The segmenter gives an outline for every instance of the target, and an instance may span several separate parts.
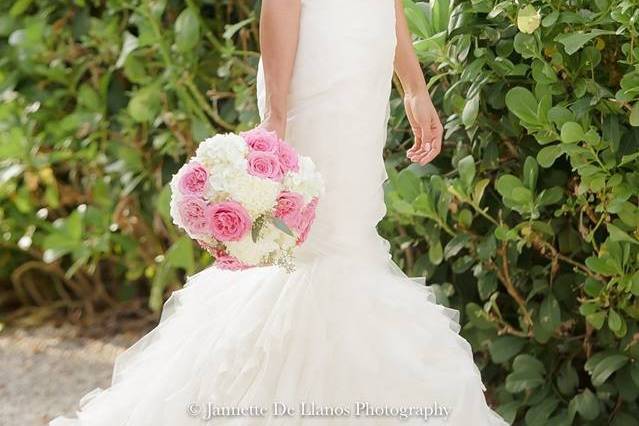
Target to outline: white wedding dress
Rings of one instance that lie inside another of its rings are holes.
[[[306,242],[298,251],[296,271],[289,274],[276,266],[235,272],[210,267],[194,275],[164,303],[160,324],[117,358],[110,388],[97,388],[83,397],[75,418],[57,417],[50,426],[167,426],[223,424],[258,425],[336,424],[341,425],[424,424],[424,409],[435,409],[427,424],[460,426],[507,425],[486,403],[480,374],[474,363],[469,343],[459,336],[458,311],[435,304],[433,290],[405,276],[389,257],[389,243],[377,234],[375,226],[385,213],[382,184],[387,177],[381,153],[385,142],[395,44],[394,0],[302,0],[300,38],[289,99],[287,140],[316,163],[326,182],[326,192],[318,206],[316,221]],[[264,83],[261,62],[258,77],[258,100],[261,115],[264,111]],[[282,416],[282,404],[295,411]],[[399,410],[410,415],[402,421]],[[209,411],[218,415],[208,421]]]

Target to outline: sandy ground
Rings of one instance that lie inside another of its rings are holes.
[[[45,326],[41,328],[9,330],[0,333],[0,426],[30,426],[47,425],[49,420],[59,415],[72,415],[81,397],[96,387],[109,387],[114,358],[140,338],[142,333],[129,333],[101,339],[78,337],[77,330],[70,326],[55,328],[51,326]]]

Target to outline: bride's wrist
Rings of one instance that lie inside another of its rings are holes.
[[[264,116],[264,121],[268,121],[274,123],[282,123],[286,122],[286,115],[285,113],[277,112],[267,111]]]
[[[404,95],[405,98],[412,98],[425,97],[423,96],[429,97],[429,94],[427,89],[425,85],[423,87],[417,88],[412,88],[405,90]]]
[[[265,116],[269,117],[273,120],[281,120],[286,118],[287,114],[286,99],[278,96],[271,95],[267,97],[266,102],[266,109]]]
[[[404,96],[409,97],[414,97],[423,96],[424,94],[428,94],[428,90],[423,74],[418,77],[409,79],[405,79],[402,82],[404,92]]]

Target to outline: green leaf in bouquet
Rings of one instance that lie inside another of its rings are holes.
[[[253,242],[257,242],[258,238],[259,238],[259,234],[264,224],[264,216],[261,216],[255,220],[252,227],[251,232],[251,237]]]
[[[295,235],[291,229],[280,219],[276,217],[272,217],[271,220],[274,226],[283,232],[292,237],[295,237]]]

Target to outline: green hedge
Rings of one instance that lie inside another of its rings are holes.
[[[464,307],[467,322],[463,332],[477,350],[487,349],[485,376],[491,378],[506,374],[495,394],[503,415],[526,425],[549,424],[638,425],[639,358],[639,302],[639,159],[639,53],[636,21],[639,15],[636,1],[479,1],[415,3],[404,1],[418,53],[430,77],[431,90],[445,117],[446,147],[443,155],[426,168],[412,166],[392,173],[386,192],[390,213],[382,228],[393,236],[405,269],[416,274],[426,273],[455,307]],[[388,158],[401,163],[402,150]],[[403,124],[398,110],[394,123],[399,129]]]
[[[629,1],[435,1],[420,3],[405,0],[406,13],[435,100],[446,123],[445,151],[429,166],[408,165],[404,155],[411,138],[401,104],[399,84],[394,94],[386,158],[390,178],[385,187],[388,215],[380,224],[380,232],[392,241],[395,259],[409,275],[426,275],[444,302],[463,311],[464,335],[475,346],[492,402],[515,424],[637,425],[639,386],[638,345],[639,289],[639,159],[639,74],[635,2]],[[243,0],[21,0],[0,7],[0,305],[6,318],[26,315],[40,319],[60,308],[89,319],[91,312],[145,297],[156,312],[168,293],[182,284],[184,275],[205,266],[210,259],[172,226],[168,214],[167,179],[194,149],[194,142],[213,132],[249,127],[257,122],[254,90],[257,59],[257,4]]]
[[[175,1],[73,1],[27,0],[0,6],[0,181],[0,243],[3,249],[0,259],[0,278],[4,287],[4,306],[64,305],[96,308],[150,293],[149,306],[158,311],[167,292],[181,284],[184,271],[192,273],[209,259],[172,225],[168,209],[168,179],[194,150],[196,142],[217,131],[234,130],[240,122],[246,129],[258,121],[253,89],[257,62],[257,26],[254,5],[245,0]]]

